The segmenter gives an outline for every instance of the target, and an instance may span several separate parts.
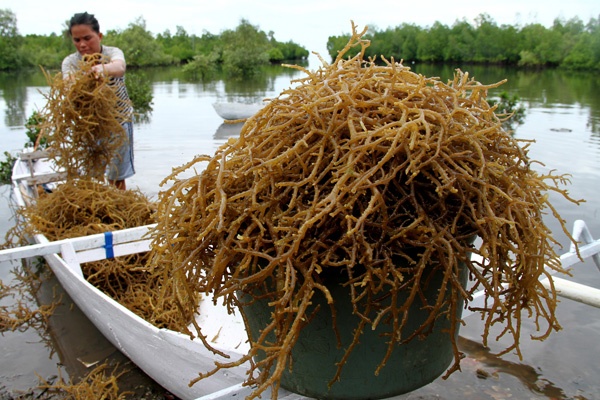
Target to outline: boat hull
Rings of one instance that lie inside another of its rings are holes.
[[[198,373],[208,371],[214,368],[214,362],[220,359],[211,352],[198,340],[174,331],[158,328],[150,324],[107,296],[88,282],[58,255],[50,255],[45,258],[62,286],[77,305],[103,335],[116,347],[159,384],[181,399],[193,399],[239,383],[244,380],[243,370],[217,374],[204,380],[199,384],[189,387],[190,381],[198,376]]]
[[[61,248],[63,252],[44,255],[45,259],[63,288],[85,315],[108,340],[151,378],[167,390],[182,399],[195,399],[239,384],[245,380],[246,365],[215,374],[190,387],[189,383],[201,373],[213,370],[216,361],[231,361],[241,356],[247,348],[246,335],[242,319],[238,316],[228,314],[225,307],[214,305],[209,301],[201,301],[199,311],[207,337],[214,347],[230,355],[230,359],[219,356],[207,349],[201,340],[167,329],[159,329],[132,312],[91,284],[84,277],[73,244],[78,240],[74,239]],[[55,174],[50,163],[45,159],[26,161],[18,159],[13,169],[13,189],[16,206],[24,206],[35,200],[38,181],[32,178]],[[142,237],[128,245],[136,252],[149,250],[149,241]],[[32,238],[37,244],[48,245],[49,241],[45,236],[37,234]],[[83,251],[79,257],[85,258]],[[219,337],[220,330],[225,332]]]
[[[229,102],[224,102],[220,103],[213,103],[213,107],[219,116],[225,120],[240,120],[250,118],[265,106],[262,104],[258,104],[254,103],[250,104],[243,103]]]

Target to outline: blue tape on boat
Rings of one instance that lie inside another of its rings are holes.
[[[105,243],[104,247],[106,252],[106,258],[109,259],[114,258],[113,243],[113,236],[112,232],[105,232],[104,237],[105,235]]]

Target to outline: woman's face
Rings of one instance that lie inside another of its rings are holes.
[[[88,25],[82,24],[80,25],[75,25],[71,27],[71,34],[72,40],[78,52],[82,55],[87,55],[101,52],[101,45],[102,33],[97,33]]]

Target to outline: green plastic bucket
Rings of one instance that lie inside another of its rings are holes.
[[[321,292],[316,292],[312,299],[313,306],[320,305],[320,310],[301,331],[292,352],[292,371],[286,370],[281,377],[281,387],[295,393],[320,399],[378,399],[406,393],[428,384],[442,374],[449,366],[454,356],[448,330],[451,324],[446,316],[437,318],[430,334],[421,339],[416,338],[405,344],[397,345],[386,364],[376,377],[375,371],[387,351],[387,341],[379,335],[389,331],[390,327],[381,323],[375,331],[369,325],[365,328],[358,345],[354,348],[342,370],[340,380],[328,386],[346,349],[352,341],[353,330],[358,326],[359,318],[353,315],[348,288],[339,285],[327,285],[334,299],[338,328],[343,346],[338,349],[335,334],[332,328],[331,310]],[[259,333],[271,320],[271,310],[266,299],[244,305],[252,337],[257,338]],[[410,311],[404,337],[421,326],[427,315],[416,303]],[[428,299],[436,299],[442,282],[442,273],[436,272],[423,292]],[[464,264],[461,268],[461,281],[466,286],[467,270]],[[462,311],[462,300],[457,309],[459,319]],[[247,296],[241,296],[242,300],[248,300]],[[258,359],[265,355],[258,354]]]

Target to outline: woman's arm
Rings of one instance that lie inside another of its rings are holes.
[[[114,59],[110,62],[105,64],[101,64],[93,66],[92,70],[97,77],[104,75],[108,76],[121,77],[125,74],[126,64],[124,60],[120,59]]]

